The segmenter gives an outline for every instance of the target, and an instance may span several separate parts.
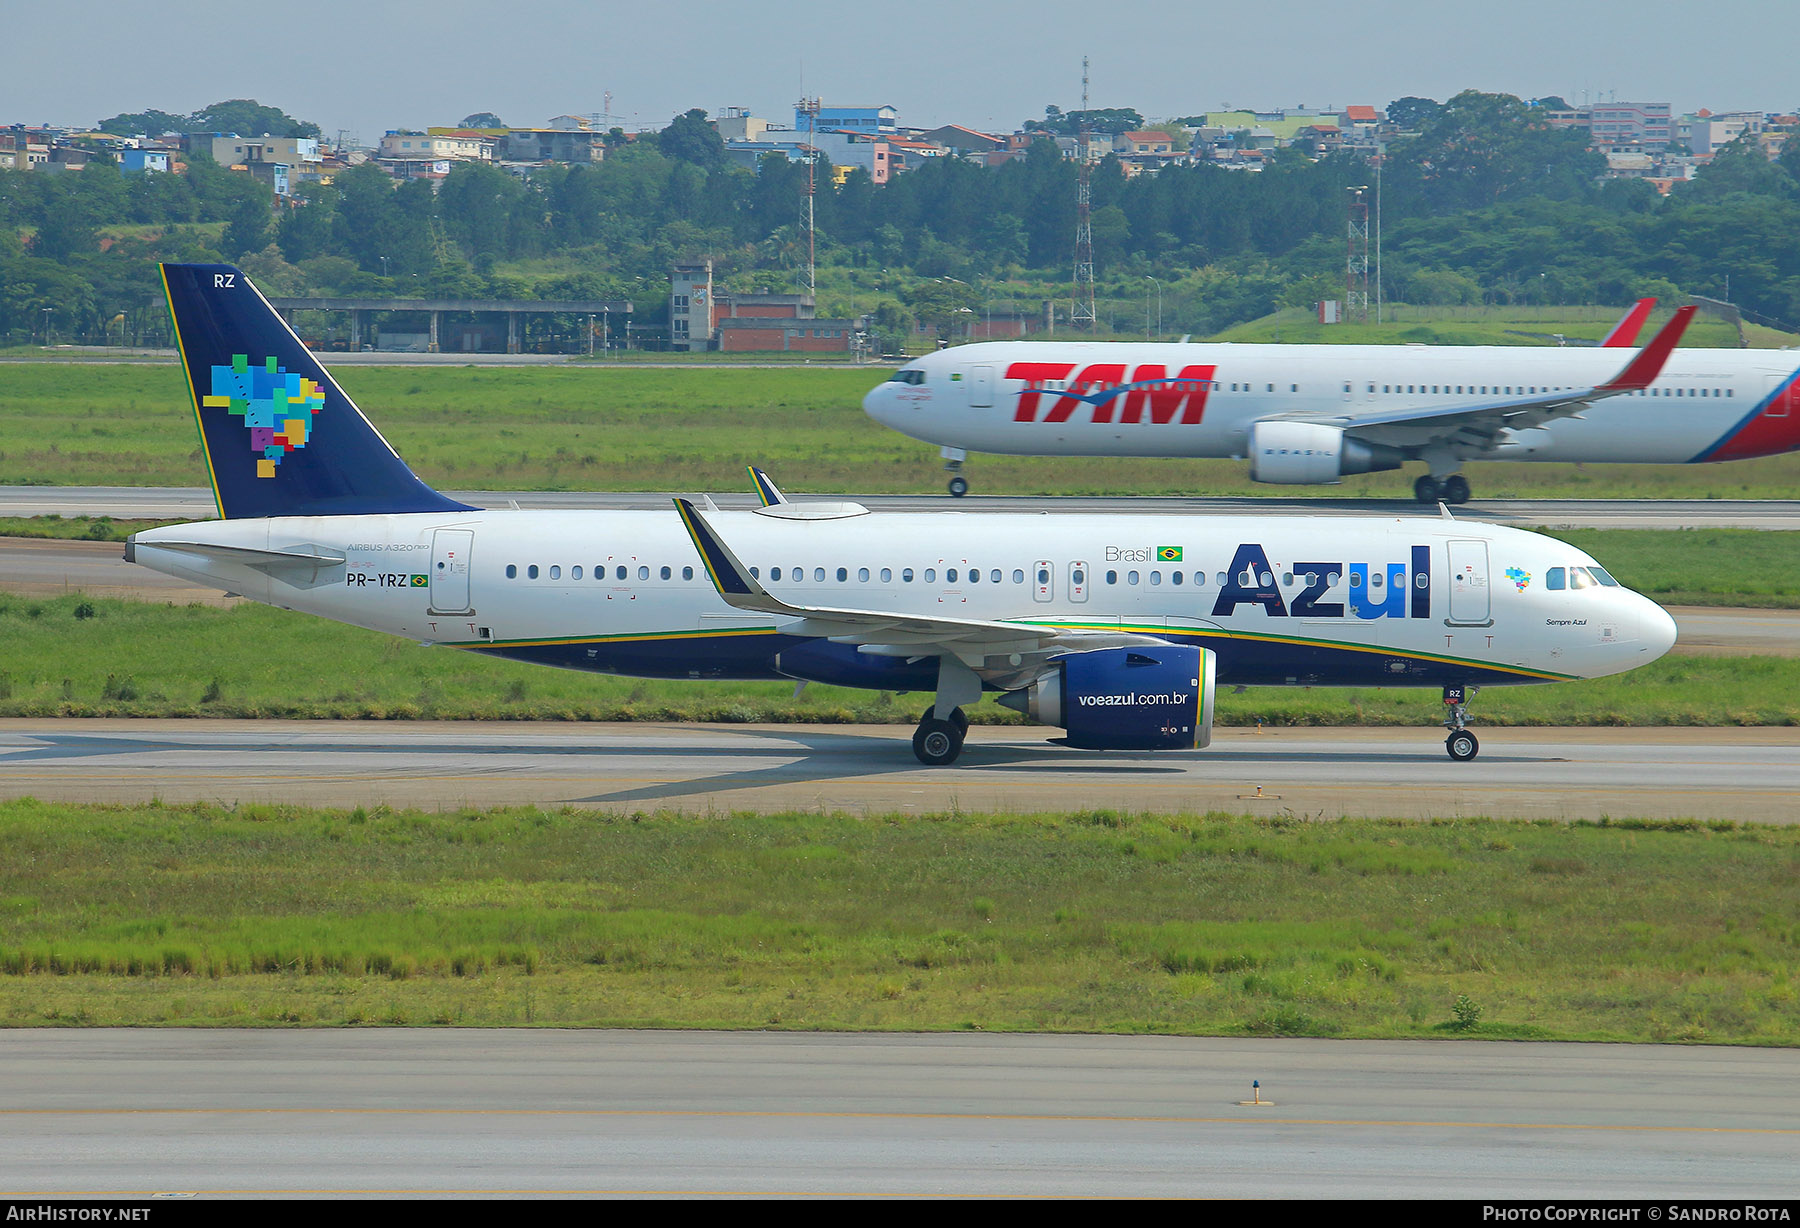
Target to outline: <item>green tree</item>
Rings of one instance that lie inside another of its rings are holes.
[[[97,130],[119,136],[158,136],[168,133],[178,133],[190,131],[190,117],[178,115],[152,109],[143,112],[122,114],[98,121]]]
[[[480,112],[464,117],[459,126],[466,129],[478,129],[503,128],[508,126],[499,116],[491,112]]]
[[[667,157],[709,168],[722,165],[724,161],[724,142],[716,129],[708,121],[705,109],[694,108],[675,118],[670,125],[657,134],[657,148]]]
[[[1443,106],[1432,99],[1415,96],[1406,96],[1389,103],[1385,110],[1387,121],[1402,131],[1420,131],[1441,113]]]
[[[318,138],[323,134],[317,124],[296,119],[278,108],[266,106],[250,99],[236,99],[212,103],[191,115],[189,132],[234,132],[245,136],[268,135],[281,137]]]

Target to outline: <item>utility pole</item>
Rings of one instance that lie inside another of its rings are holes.
[[[802,224],[807,250],[807,261],[800,288],[803,295],[816,295],[814,208],[816,160],[817,151],[813,143],[817,117],[821,108],[821,100],[817,97],[803,97],[796,105],[796,110],[805,116],[807,129],[806,153],[807,169]]]
[[[1078,157],[1077,218],[1071,324],[1073,328],[1093,332],[1096,326],[1095,281],[1091,218],[1089,81],[1089,60],[1084,55],[1082,73],[1082,95],[1077,153]]]

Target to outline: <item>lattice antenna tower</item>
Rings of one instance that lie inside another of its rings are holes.
[[[814,139],[817,118],[821,108],[821,100],[817,97],[802,97],[796,105],[797,111],[805,116],[807,136],[806,145],[807,163],[801,225],[806,245],[806,265],[800,277],[800,288],[802,295],[816,294],[814,206],[817,154]]]
[[[1095,281],[1091,218],[1089,83],[1089,60],[1084,55],[1082,71],[1082,94],[1078,142],[1077,224],[1075,245],[1073,299],[1071,314],[1071,327],[1093,331],[1096,325]]]
[[[1345,317],[1347,321],[1366,324],[1369,317],[1370,217],[1367,185],[1350,186],[1347,247]]]

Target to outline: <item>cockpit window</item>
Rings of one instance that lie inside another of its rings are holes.
[[[922,385],[925,381],[925,371],[918,369],[902,369],[894,373],[887,382],[897,382],[910,385]]]
[[[1620,587],[1619,582],[1602,568],[1597,565],[1590,565],[1587,569],[1601,585],[1609,587]]]
[[[1596,582],[1583,567],[1570,567],[1569,572],[1571,589],[1583,589],[1595,586]]]
[[[1546,589],[1554,591],[1566,589],[1566,581],[1565,568],[1556,567],[1548,570],[1546,577]]]

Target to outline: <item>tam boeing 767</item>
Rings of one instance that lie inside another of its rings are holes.
[[[1055,341],[989,342],[947,348],[909,362],[864,398],[865,412],[888,427],[941,447],[954,496],[969,490],[960,468],[968,454],[1248,458],[1252,480],[1276,484],[1330,484],[1347,475],[1392,470],[1417,460],[1429,467],[1413,484],[1418,501],[1464,503],[1472,493],[1462,467],[1470,460],[1703,463],[1771,455],[1800,448],[1800,359],[1791,352],[1713,349],[1678,351],[1676,345],[1695,309],[1683,306],[1649,343],[1624,361],[1613,343],[1600,347],[1422,346]],[[1620,323],[1634,334],[1643,303]]]

